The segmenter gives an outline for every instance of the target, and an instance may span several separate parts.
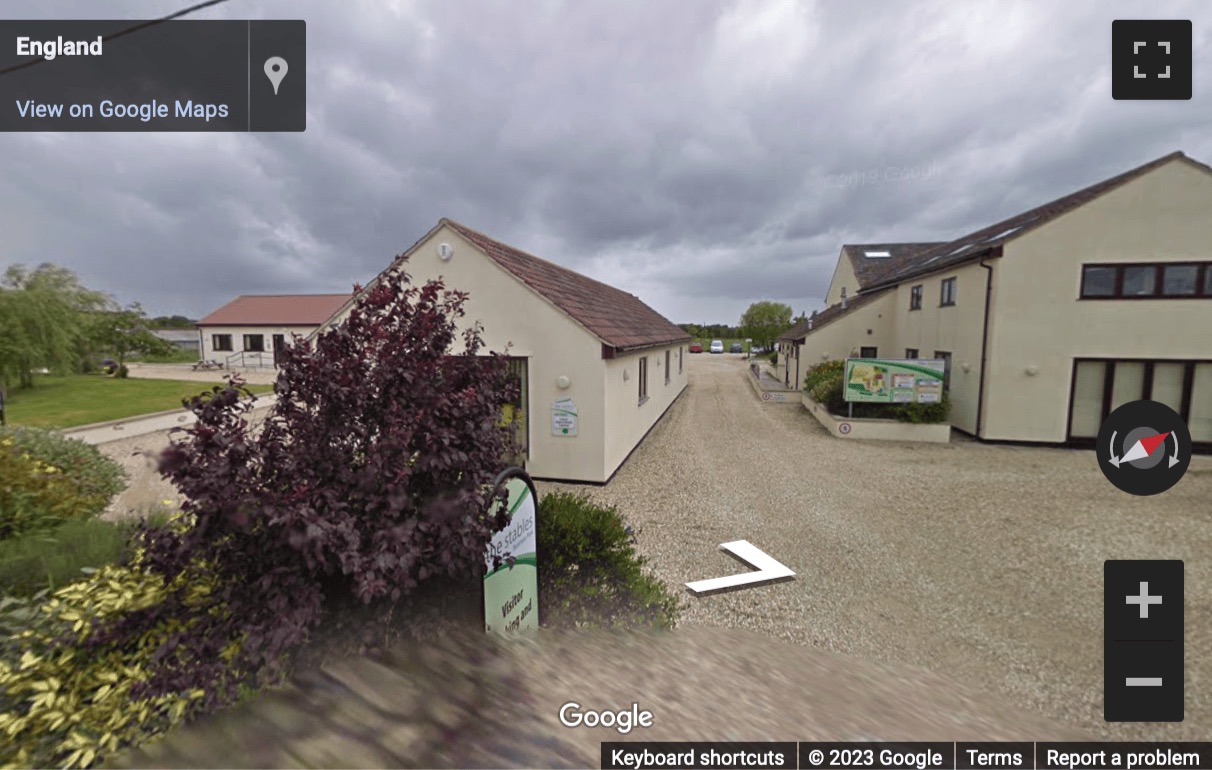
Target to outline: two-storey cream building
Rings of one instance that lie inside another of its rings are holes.
[[[809,366],[824,360],[864,356],[945,359],[953,427],[985,440],[1085,444],[1092,442],[1104,417],[1123,403],[1144,398],[1166,403],[1182,415],[1199,450],[1212,449],[1212,169],[1177,152],[941,245],[901,244],[844,248],[829,293],[830,307],[781,337],[783,375],[790,382],[801,382]],[[853,250],[891,252],[865,282],[854,273]],[[858,293],[841,294],[848,281],[858,284]]]

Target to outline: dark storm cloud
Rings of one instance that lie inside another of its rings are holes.
[[[304,135],[4,135],[0,204],[6,262],[55,261],[76,269],[88,283],[160,313],[204,314],[239,293],[336,292],[368,279],[445,216],[637,294],[674,320],[734,321],[751,301],[778,298],[798,311],[819,308],[842,243],[952,238],[1173,150],[1212,161],[1207,89],[1187,103],[1113,102],[1109,82],[1109,22],[1141,15],[1130,3],[785,2],[478,0],[435,2],[267,2],[234,0],[198,18],[302,18],[308,21],[309,121]],[[186,2],[42,2],[5,7],[10,18],[149,18],[175,10]],[[1196,50],[1210,37],[1192,3],[1154,3],[1148,16],[1196,19]]]

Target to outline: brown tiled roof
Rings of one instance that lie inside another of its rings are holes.
[[[943,245],[942,241],[925,243],[854,244],[843,245],[842,249],[849,259],[860,288],[873,284],[879,279],[905,264],[909,258],[929,249]],[[882,253],[888,253],[888,257],[871,257],[869,253]]]
[[[1145,174],[1173,161],[1185,162],[1205,171],[1212,172],[1209,167],[1190,158],[1180,151],[1167,155],[1053,201],[918,254],[910,258],[899,268],[881,277],[872,285],[863,287],[862,291],[872,291],[894,285],[914,277],[977,259],[1007,242],[1041,226]]]
[[[846,303],[838,303],[819,312],[812,318],[801,322],[786,332],[777,339],[781,341],[796,341],[805,339],[807,335],[867,304],[875,298],[886,292],[864,293],[848,299]]]
[[[620,350],[632,349],[692,340],[691,335],[662,316],[635,296],[504,244],[452,220],[444,218],[440,221],[481,250],[502,267],[609,345]]]
[[[351,298],[352,294],[324,294],[320,295],[241,295],[199,321],[197,326],[259,326],[263,325],[282,326],[294,325],[299,326],[318,325],[327,320]]]

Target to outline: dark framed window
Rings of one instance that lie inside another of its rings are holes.
[[[868,346],[860,348],[860,358],[874,358],[878,357],[878,351],[877,347],[872,347]]]
[[[263,352],[265,349],[264,335],[258,334],[247,334],[243,336],[243,350],[247,352]]]
[[[940,286],[940,306],[952,306],[956,304],[956,284],[957,280],[954,276],[943,280]]]
[[[919,284],[911,287],[910,292],[910,310],[921,310],[922,304],[924,286]]]
[[[1102,297],[1115,297],[1118,293],[1118,277],[1119,269],[1115,267],[1095,266],[1083,266],[1081,297],[1085,298]]]
[[[1189,298],[1212,298],[1212,263],[1188,262],[1172,263],[1093,264],[1082,266],[1080,298],[1087,299]]]
[[[1150,296],[1156,294],[1157,282],[1157,266],[1131,266],[1123,268],[1121,293],[1126,296]]]
[[[1197,264],[1170,264],[1162,267],[1162,294],[1167,297],[1186,296],[1195,296],[1200,289],[1199,274],[1201,266]]]
[[[679,347],[679,374],[682,374],[684,370],[684,364],[683,359],[685,347]]]
[[[664,365],[665,373],[665,377],[664,381],[667,386],[671,380],[671,350],[665,350],[665,357]]]
[[[640,404],[644,403],[648,397],[648,390],[647,386],[648,374],[648,360],[646,356],[639,359],[638,392],[638,399]]]
[[[944,361],[944,370],[943,387],[945,392],[949,392],[949,387],[951,372],[951,360],[952,356],[951,352],[935,350],[933,358]]]
[[[914,348],[906,348],[905,353],[905,359],[917,359],[919,356],[919,350]]]
[[[214,351],[232,351],[232,334],[212,334],[212,347]]]

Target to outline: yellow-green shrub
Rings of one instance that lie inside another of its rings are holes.
[[[15,446],[12,438],[0,439],[0,539],[51,527],[75,516],[80,509],[81,500],[60,469],[41,460]]]
[[[87,768],[122,748],[141,743],[179,723],[202,706],[207,693],[199,688],[147,698],[136,694],[139,685],[148,681],[157,651],[171,655],[173,637],[188,632],[197,619],[223,610],[204,569],[184,571],[168,585],[161,577],[140,567],[137,561],[131,566],[107,566],[83,581],[66,586],[39,603],[7,599],[0,603],[0,612],[9,627],[24,626],[6,639],[0,649],[0,764],[6,767],[50,766]],[[118,637],[100,644],[88,644],[103,629],[127,616],[146,611],[172,597],[188,612],[178,612],[135,638]]]

